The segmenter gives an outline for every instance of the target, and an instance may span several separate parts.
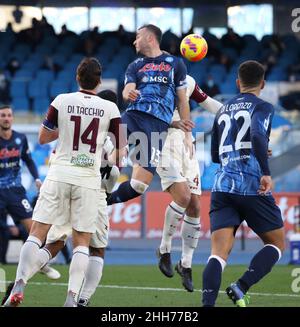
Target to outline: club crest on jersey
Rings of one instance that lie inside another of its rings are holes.
[[[162,71],[169,72],[172,68],[172,66],[163,62],[159,63],[161,64],[148,63],[143,66],[143,67],[139,69],[139,72],[159,71],[162,72]]]
[[[16,144],[19,145],[21,144],[21,139],[20,138],[16,138],[15,141]]]
[[[170,63],[173,62],[174,58],[173,60],[173,57],[166,57],[165,60],[166,61]]]
[[[223,157],[225,158],[221,158],[223,168],[225,165],[226,167],[229,162],[229,157]]]
[[[89,158],[86,154],[80,154],[75,157],[72,156],[71,161],[72,164],[76,166],[83,167],[90,167],[94,165],[94,159]]]

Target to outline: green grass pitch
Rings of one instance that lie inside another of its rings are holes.
[[[182,289],[180,277],[176,274],[173,278],[167,278],[162,275],[156,266],[116,266],[105,266],[102,281],[91,301],[91,306],[96,307],[197,307],[201,306],[201,294],[199,290],[201,289],[203,265],[195,265],[193,268],[193,275],[195,290],[193,293],[189,293]],[[269,275],[251,289],[249,293],[251,297],[249,306],[271,307],[300,306],[300,278],[292,277],[292,270],[298,267],[293,266],[283,266],[277,265]],[[53,281],[49,280],[44,275],[38,274],[30,281],[26,289],[25,298],[22,306],[44,307],[55,306],[59,307],[63,305],[67,289],[68,273],[68,266],[54,266],[61,272],[62,276],[59,280]],[[217,306],[233,306],[232,302],[228,299],[224,291],[231,281],[235,281],[245,270],[246,266],[227,266],[223,274],[221,290],[217,302]],[[4,269],[7,280],[13,280],[16,269],[15,265],[0,266],[0,269]],[[292,291],[292,281],[297,287],[295,292]],[[298,268],[298,276],[300,276],[300,269]],[[0,293],[1,297],[4,293]]]

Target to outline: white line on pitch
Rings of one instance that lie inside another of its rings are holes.
[[[142,290],[159,291],[167,291],[182,292],[186,292],[186,290],[178,288],[168,288],[146,287],[128,286],[112,285],[100,285],[96,288],[101,288],[122,289]],[[267,296],[284,297],[291,297],[300,298],[300,294],[293,294],[271,293],[247,292],[249,293],[246,294],[257,296],[264,296],[269,297]],[[68,286],[68,283],[48,282],[50,283],[44,282],[31,282],[27,283],[30,285],[45,286],[45,285],[52,286]],[[221,291],[218,293],[222,293],[225,294],[225,291]],[[199,292],[203,292],[200,290],[195,290],[195,291]],[[2,281],[0,281],[0,284],[5,283]],[[12,281],[7,281],[8,284]]]

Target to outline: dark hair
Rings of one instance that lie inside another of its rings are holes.
[[[162,39],[162,32],[159,27],[156,26],[152,24],[147,24],[142,26],[137,30],[140,30],[144,28],[145,28],[152,33],[153,33],[158,43],[160,44]]]
[[[81,88],[85,89],[90,90],[94,89],[99,83],[101,78],[102,68],[98,60],[97,59],[92,57],[93,58],[84,58],[80,63],[77,68],[77,72],[78,82]]]
[[[0,104],[0,110],[5,109],[7,108],[12,109],[11,105],[7,104]]]
[[[244,62],[239,66],[238,73],[238,77],[241,81],[243,85],[244,86],[249,87],[253,87],[258,86],[263,79],[264,79],[265,71],[263,65],[256,61],[252,60],[249,60]]]
[[[104,90],[100,91],[97,95],[101,98],[105,100],[111,101],[112,102],[116,104],[117,106],[117,95],[114,91],[106,89],[107,90]]]

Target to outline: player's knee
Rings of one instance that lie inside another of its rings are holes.
[[[276,245],[276,247],[282,252],[280,253],[284,252],[285,248],[286,248],[285,239],[283,239],[279,241]]]
[[[176,199],[174,199],[176,203],[180,206],[184,208],[187,208],[189,205],[191,198],[191,197],[190,193],[179,193],[181,194],[176,194]]]
[[[186,214],[191,217],[199,217],[200,215],[200,199],[197,197],[196,199],[192,196],[188,206],[186,210]]]
[[[105,250],[105,248],[95,248],[90,246],[89,249],[90,256],[97,256],[103,258],[104,258]]]
[[[149,186],[149,185],[142,182],[136,179],[131,179],[130,184],[133,189],[138,193],[142,194],[145,193],[145,192]]]
[[[60,250],[62,250],[65,244],[63,241],[57,241],[53,243],[49,243],[45,245],[45,249],[47,249],[50,253],[53,259],[56,256]]]
[[[220,264],[223,272],[227,264],[227,257],[222,256],[217,254],[211,254],[210,257],[209,257],[207,262],[211,259],[216,259]]]

